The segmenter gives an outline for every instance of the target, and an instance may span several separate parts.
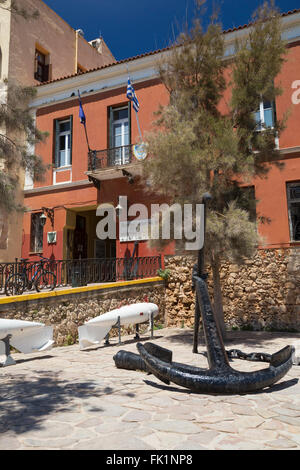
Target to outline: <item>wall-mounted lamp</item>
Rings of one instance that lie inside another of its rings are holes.
[[[42,226],[44,227],[46,223],[47,218],[43,212],[40,217],[40,221]]]

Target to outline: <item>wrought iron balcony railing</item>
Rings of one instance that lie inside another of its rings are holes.
[[[116,147],[103,150],[93,150],[89,151],[88,156],[88,171],[92,171],[110,167],[126,165],[130,163],[133,159],[133,145],[128,145],[126,146]]]

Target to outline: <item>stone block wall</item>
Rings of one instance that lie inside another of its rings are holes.
[[[227,263],[222,266],[221,275],[225,322],[228,329],[237,328],[260,330],[264,329],[287,330],[295,330],[300,331],[300,249],[296,248],[286,249],[258,250],[253,259],[249,260],[242,266]],[[191,288],[191,279],[192,267],[196,261],[196,257],[190,256],[173,256],[165,259],[165,267],[170,270],[170,276],[166,289],[166,325],[170,326],[193,327],[195,298]],[[208,280],[209,289],[212,299],[212,277],[210,273]]]
[[[106,290],[100,290],[92,293],[86,292],[58,297],[40,299],[36,301],[24,302],[17,302],[6,306],[1,305],[0,318],[7,318],[41,322],[46,324],[54,326],[54,338],[56,346],[60,346],[75,343],[78,338],[78,327],[87,321],[106,312],[117,308],[123,305],[147,301],[155,303],[159,306],[159,316],[155,318],[155,324],[164,323],[165,305],[165,288],[163,282],[158,282],[141,285],[135,285],[124,289],[112,288]],[[132,326],[121,332],[130,334],[134,332]],[[118,334],[117,329],[113,329],[109,336],[115,336]],[[148,328],[148,324],[145,324],[144,330]],[[143,333],[143,327],[139,330]]]
[[[193,327],[194,321],[195,296],[192,290],[191,275],[196,256],[170,256],[165,258],[165,268],[170,270],[170,276],[167,282],[160,281],[89,291],[68,295],[45,298],[8,304],[0,304],[0,317],[40,322],[54,326],[54,339],[57,346],[76,343],[78,336],[78,327],[87,321],[106,312],[127,304],[149,301],[158,304],[160,313],[155,320],[155,324],[162,324],[167,327]],[[222,266],[221,276],[225,321],[227,329],[235,328],[260,330],[267,329],[294,331],[300,331],[300,248],[280,250],[258,250],[254,258],[241,266],[227,263]],[[210,293],[212,299],[212,277],[208,268],[209,275],[208,282]],[[134,326],[122,331],[131,335]],[[113,329],[110,336],[117,336],[117,330]],[[148,324],[141,328],[142,335],[148,327]]]

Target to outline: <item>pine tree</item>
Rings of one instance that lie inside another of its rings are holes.
[[[160,77],[170,94],[170,103],[158,110],[155,131],[146,135],[150,154],[154,155],[144,164],[145,176],[151,183],[152,189],[162,195],[171,203],[190,203],[194,205],[201,203],[203,193],[209,192],[213,196],[208,208],[205,246],[206,258],[211,266],[213,275],[215,313],[225,338],[225,330],[220,275],[220,269],[222,261],[241,263],[252,256],[259,242],[256,221],[252,219],[256,202],[242,186],[255,176],[266,177],[272,161],[279,165],[279,152],[275,148],[274,140],[284,128],[285,119],[276,121],[273,128],[264,128],[262,132],[258,132],[255,112],[262,100],[274,101],[281,91],[274,83],[283,63],[286,49],[281,36],[280,15],[272,3],[265,2],[253,15],[253,23],[245,38],[236,43],[234,57],[225,60],[225,38],[221,26],[215,16],[204,31],[199,15],[195,20],[192,28],[180,35],[169,55],[160,65]],[[165,240],[159,240],[156,245],[162,246]],[[230,96],[227,102],[223,96]]]
[[[37,92],[33,87],[23,86],[17,83],[12,79],[3,79],[2,93],[0,107],[0,211],[3,215],[23,208],[16,196],[19,189],[20,179],[25,170],[33,179],[38,180],[42,178],[46,168],[39,157],[30,151],[35,144],[44,140],[47,134],[43,133],[36,129],[34,120],[29,108],[29,104]],[[33,19],[38,17],[38,11],[30,11],[16,1],[8,2],[5,0],[0,0],[0,8],[10,11],[12,15],[17,15],[26,19]]]
[[[32,10],[28,11],[28,8],[24,7],[25,6],[20,5],[20,0],[0,0],[0,7],[1,9],[9,11],[18,15],[26,19],[36,18],[40,15],[38,10]]]
[[[0,159],[1,163],[0,182],[0,208],[7,213],[17,210],[21,210],[22,206],[17,202],[15,197],[16,189],[20,183],[21,172],[26,170],[35,180],[41,179],[45,171],[45,167],[40,157],[29,151],[35,144],[44,140],[47,134],[40,132],[35,126],[35,123],[30,111],[29,104],[35,95],[35,89],[31,87],[24,87],[7,81],[7,95],[5,101],[0,104],[0,146]]]

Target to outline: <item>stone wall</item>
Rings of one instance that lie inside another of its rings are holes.
[[[148,301],[155,303],[159,306],[160,315],[155,320],[156,325],[163,324],[168,327],[193,327],[194,319],[195,297],[191,287],[191,274],[196,258],[192,256],[173,256],[165,258],[165,268],[170,270],[170,276],[166,284],[162,281],[81,292],[74,294],[0,305],[0,317],[42,322],[54,326],[54,339],[57,346],[76,343],[78,336],[78,327],[90,319],[126,304]],[[284,250],[259,250],[253,259],[240,266],[227,263],[221,268],[221,277],[225,320],[227,329],[238,328],[259,330],[266,329],[300,331],[300,249],[288,249]],[[212,277],[209,273],[208,283],[212,299]],[[133,333],[133,326],[122,333]],[[118,331],[114,329],[111,335],[116,336]],[[149,325],[141,329],[142,335]]]
[[[162,282],[139,284],[129,287],[120,289],[116,288],[111,288],[106,291],[102,290],[92,292],[86,292],[68,295],[62,297],[46,298],[28,302],[17,302],[6,306],[1,305],[1,318],[7,318],[41,322],[46,324],[54,326],[54,338],[56,346],[60,346],[75,343],[78,338],[78,326],[91,319],[104,313],[124,305],[147,301],[155,303],[159,306],[159,317],[155,317],[155,324],[164,323],[165,305],[164,300],[165,288]],[[115,336],[119,333],[114,328],[109,336]],[[133,332],[133,326],[125,330],[129,334]],[[149,327],[145,323],[145,328],[140,329],[141,333]],[[124,328],[122,333],[125,333]]]
[[[235,328],[240,328],[260,330],[265,329],[288,330],[295,330],[300,331],[300,248],[290,249],[258,250],[254,258],[246,262],[243,266],[239,266],[227,263],[222,266],[221,275],[225,322],[228,329]],[[194,320],[194,295],[191,288],[191,274],[193,265],[196,261],[196,257],[188,256],[176,256],[165,259],[165,267],[170,270],[170,277],[167,284],[166,295],[166,326],[183,326],[192,327]],[[210,292],[212,297],[212,276],[209,275],[208,283]]]

